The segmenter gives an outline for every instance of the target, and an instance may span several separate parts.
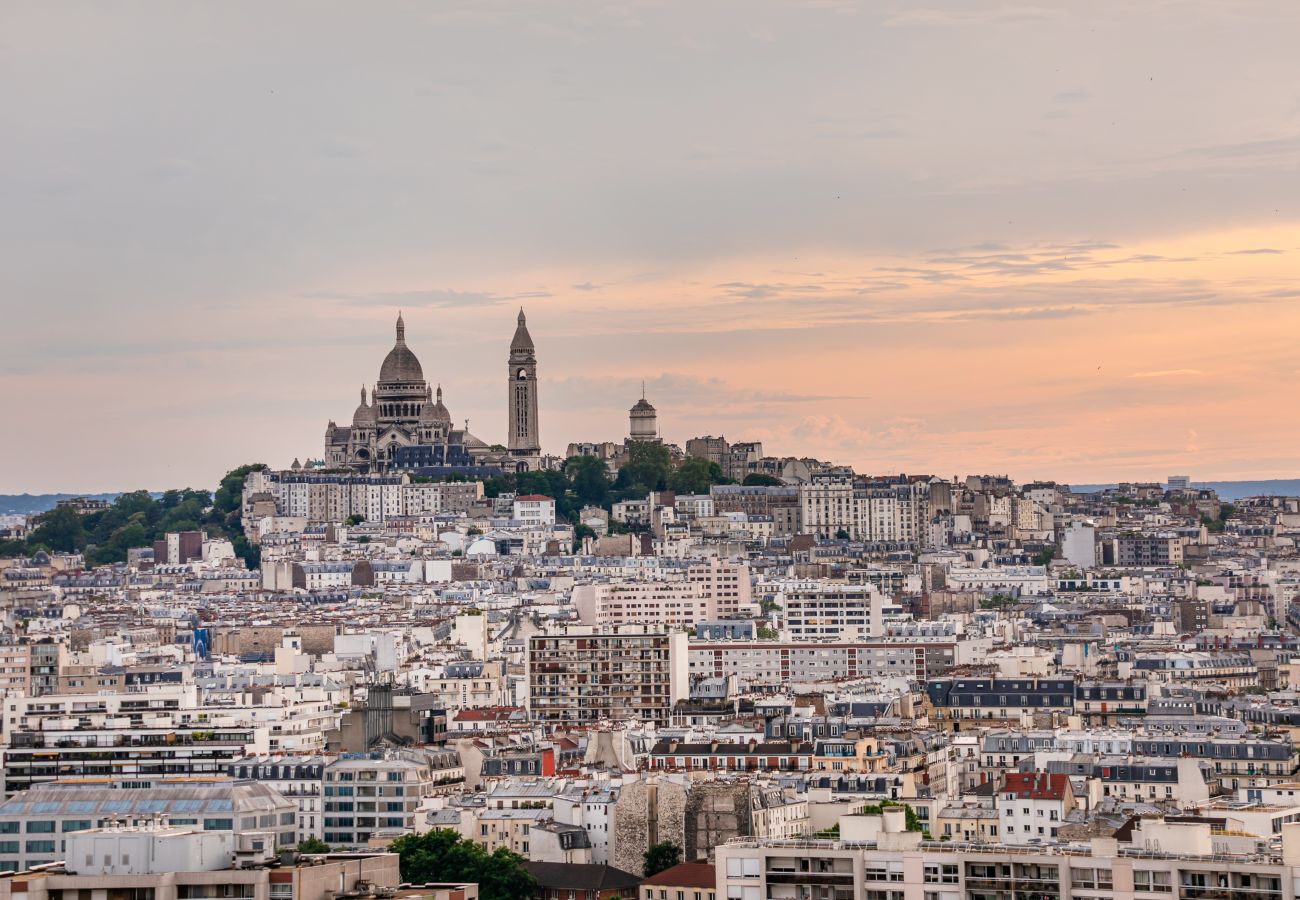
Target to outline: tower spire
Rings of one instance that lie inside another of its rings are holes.
[[[404,321],[400,310],[396,323],[396,341],[400,344],[404,343],[405,339],[405,330]]]

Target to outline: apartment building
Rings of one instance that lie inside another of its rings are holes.
[[[931,720],[940,728],[960,730],[961,724],[991,726],[1010,723],[1019,724],[1024,716],[1038,714],[1065,716],[1073,712],[1075,700],[1075,682],[1073,678],[964,678],[944,677],[928,681],[925,689],[932,711]]]
[[[1068,900],[1152,900],[1165,896],[1185,900],[1293,900],[1300,871],[1300,825],[1285,825],[1280,851],[1233,854],[1216,850],[1208,824],[1142,823],[1143,845],[1119,845],[1113,840],[1100,840],[1068,850],[982,843],[923,841],[919,835],[884,830],[865,841],[787,840],[736,840],[716,848],[717,895],[735,900]]]
[[[627,623],[659,623],[673,627],[692,626],[698,623],[734,616],[751,602],[751,587],[748,565],[709,560],[690,565],[682,575],[672,580],[640,580],[624,579],[576,585],[571,600],[583,624],[599,626]]]
[[[613,720],[643,719],[665,725],[670,722],[674,705],[688,695],[688,656],[687,634],[633,625],[617,625],[604,627],[570,626],[558,632],[531,636],[526,647],[530,713],[535,720],[548,725],[575,725]]]
[[[939,674],[954,666],[958,653],[956,638],[934,640],[882,638],[874,641],[821,643],[738,640],[718,641],[692,641],[689,646],[689,672],[692,679],[736,676],[739,684],[751,690],[763,688],[781,689],[793,682],[814,682],[848,678],[900,676],[922,680]]]
[[[798,486],[802,531],[825,538],[833,538],[845,532],[851,540],[909,543],[925,540],[929,524],[929,483],[922,480],[898,480],[866,481],[847,474],[814,474],[809,483]]]
[[[1177,566],[1183,562],[1183,547],[1181,539],[1175,536],[1121,535],[1114,540],[1114,564],[1121,567],[1160,567]]]
[[[427,762],[398,757],[374,758],[369,754],[338,759],[325,767],[323,783],[324,817],[324,841],[333,847],[364,847],[375,837],[396,837],[416,830],[416,810],[424,799],[434,792],[438,776]]]
[[[10,698],[5,701],[4,789],[7,795],[43,782],[86,777],[116,777],[140,787],[168,777],[220,775],[229,761],[247,753],[270,752],[268,726],[222,720],[220,728],[199,705],[196,685],[160,686],[131,693],[50,695],[27,698]]]
[[[113,826],[69,833],[65,861],[36,871],[12,872],[0,876],[0,898],[7,900],[62,900],[103,897],[119,900],[191,900],[220,897],[247,900],[330,900],[341,895],[356,900],[391,898],[400,878],[397,855],[382,853],[320,855],[285,865],[277,855],[271,832],[242,833],[237,840],[231,833],[151,823],[137,827]],[[440,896],[431,891],[423,895],[430,900],[453,900],[449,891]],[[475,885],[468,894],[463,889],[455,900],[476,900]]]
[[[783,625],[792,641],[842,642],[882,636],[887,599],[871,585],[850,585],[818,581],[810,581],[783,586],[778,595],[778,603],[783,609]]]
[[[192,781],[149,788],[133,788],[111,778],[88,783],[44,784],[16,794],[0,804],[0,870],[19,871],[65,858],[68,833],[115,825],[137,828],[164,818],[172,825],[231,834],[272,833],[277,847],[296,844],[296,805],[266,785],[228,780]]]
[[[226,772],[232,778],[265,784],[297,805],[297,843],[310,838],[323,839],[324,829],[322,790],[324,771],[330,760],[322,756],[272,756],[268,757],[244,757],[227,763]]]

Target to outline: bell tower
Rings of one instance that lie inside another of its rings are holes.
[[[514,458],[516,471],[536,470],[539,466],[541,452],[539,436],[536,359],[535,348],[527,328],[525,315],[522,307],[517,318],[517,327],[511,342],[508,361],[508,407],[507,446],[510,456]]]

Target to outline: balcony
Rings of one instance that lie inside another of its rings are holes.
[[[809,872],[786,870],[769,870],[766,874],[766,879],[769,884],[802,885],[816,885],[848,887],[853,887],[854,877],[852,873],[823,872]]]

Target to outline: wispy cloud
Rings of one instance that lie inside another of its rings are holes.
[[[1060,11],[1036,7],[1004,7],[980,10],[958,10],[935,8],[920,8],[900,11],[886,18],[883,23],[887,27],[917,27],[921,28],[944,27],[965,27],[992,24],[1025,23],[1060,19],[1064,16]]]
[[[1193,368],[1176,369],[1145,371],[1131,373],[1128,377],[1136,379],[1152,379],[1175,378],[1205,375],[1203,371]]]

